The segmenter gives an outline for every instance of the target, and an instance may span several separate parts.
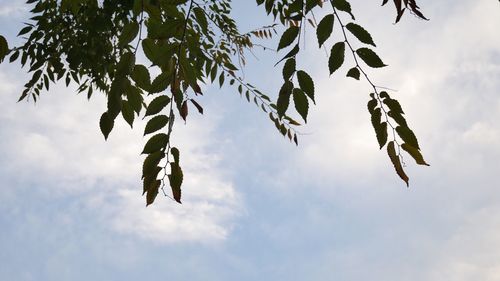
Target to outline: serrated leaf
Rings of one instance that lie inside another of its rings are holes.
[[[169,103],[170,102],[170,98],[169,97],[165,95],[161,95],[152,100],[148,107],[147,107],[145,116],[155,115],[165,108]]]
[[[309,106],[307,97],[301,89],[297,88],[293,89],[293,96],[295,107],[297,111],[301,116],[306,123],[307,123],[307,118]]]
[[[334,15],[332,14],[328,14],[320,21],[317,27],[316,31],[319,47],[321,47],[326,40],[330,37],[333,30],[334,24]]]
[[[122,106],[121,110],[122,116],[127,123],[133,128],[133,124],[135,117],[134,111],[127,100],[122,100]]]
[[[388,136],[387,129],[387,123],[385,122],[381,122],[381,117],[382,115],[381,108],[376,108],[371,115],[371,122],[376,134],[377,140],[379,144],[380,149],[382,149],[385,144],[386,144]]]
[[[299,85],[300,89],[315,103],[315,89],[313,80],[305,71],[299,70],[301,71],[297,71],[297,78]]]
[[[357,80],[359,80],[360,76],[360,72],[358,68],[356,67],[351,68],[347,73],[346,76],[349,77],[353,78]]]
[[[282,73],[283,73],[283,77],[285,81],[290,79],[295,72],[296,70],[296,62],[294,58],[290,58],[285,62]]]
[[[169,139],[167,135],[163,133],[161,133],[155,135],[149,139],[144,148],[142,154],[148,154],[156,152],[164,149],[168,143],[168,139]]]
[[[353,23],[347,23],[346,27],[357,39],[363,43],[371,45],[375,47],[376,46],[369,32],[367,31],[361,26],[357,24]]]
[[[367,107],[369,112],[370,112],[371,115],[373,115],[374,111],[378,104],[377,100],[373,98],[369,101],[368,102]]]
[[[331,0],[332,6],[337,9],[348,13],[349,14],[350,14],[352,19],[355,20],[355,18],[351,10],[351,6],[349,2],[345,0]]]
[[[396,131],[403,141],[414,147],[419,150],[421,150],[420,149],[417,138],[416,137],[412,130],[410,128],[402,126],[397,126],[396,129]]]
[[[6,41],[5,37],[4,37],[0,35],[0,62],[2,62],[7,54],[9,53],[9,49],[7,39]]]
[[[105,138],[106,141],[108,137],[113,128],[114,124],[114,120],[109,116],[108,112],[104,112],[101,117],[99,123],[101,131]]]
[[[293,83],[290,81],[286,81],[282,86],[279,92],[279,94],[277,102],[277,112],[279,117],[282,118],[288,108],[291,94],[292,94],[293,87]]]
[[[401,126],[406,127],[408,126],[406,121],[402,114],[396,112],[390,111],[388,112],[388,116],[395,120],[397,124]]]
[[[391,111],[400,114],[404,114],[404,113],[401,106],[397,100],[389,98],[387,98],[383,101]]]
[[[152,133],[157,131],[163,128],[168,124],[169,120],[169,118],[165,115],[156,115],[158,116],[154,116],[151,120],[149,120],[145,127],[144,131],[144,135]]]
[[[280,62],[288,58],[295,56],[300,50],[299,46],[297,43],[291,51],[286,54],[283,58],[278,61],[274,66],[278,65]]]
[[[151,184],[147,191],[146,198],[146,206],[148,206],[152,204],[157,196],[159,192],[160,184],[161,186],[161,181],[159,180],[157,180],[152,183]]]
[[[291,26],[283,33],[280,39],[277,50],[279,51],[280,50],[288,46],[292,43],[294,42],[298,35],[300,30],[300,28],[296,26]]]
[[[172,155],[174,159],[174,162],[179,163],[180,161],[180,152],[178,148],[174,147],[172,147],[170,151],[170,152]]]
[[[158,167],[160,161],[165,157],[165,155],[162,151],[158,151],[148,155],[145,159],[143,163],[142,172],[142,177],[143,179],[147,177],[148,176],[154,176],[154,178],[156,178],[158,173],[154,173],[157,171],[157,165]]]
[[[388,143],[387,147],[387,151],[390,159],[399,177],[409,186],[409,179],[407,175],[406,175],[404,171],[399,157],[396,152],[394,142],[392,141]]]
[[[180,111],[181,112],[179,112],[184,121],[186,121],[188,114],[188,106],[187,101],[184,101],[181,106]]]
[[[181,203],[181,187],[183,180],[183,173],[181,168],[178,164],[177,162],[172,162],[171,164],[170,162],[171,170],[171,174],[169,175],[168,176],[174,199],[179,203]]]
[[[375,52],[368,48],[360,48],[356,50],[356,54],[369,66],[374,68],[378,68],[388,66],[384,64],[380,58]]]
[[[401,146],[403,149],[404,150],[413,157],[417,164],[422,165],[431,166],[427,163],[426,163],[422,155],[419,150],[410,145],[406,143],[403,143]]]
[[[330,56],[329,59],[329,67],[330,75],[334,73],[337,69],[341,67],[344,62],[345,54],[345,42],[339,42],[335,44],[334,44],[331,50]]]
[[[151,83],[151,88],[150,86],[149,91],[151,94],[155,93],[159,93],[167,89],[170,84],[172,81],[172,74],[169,72],[163,72],[157,76]]]
[[[145,90],[149,90],[149,89],[151,85],[151,80],[149,72],[147,68],[143,65],[135,65],[135,66],[131,74],[132,81],[133,80],[136,84],[136,85]]]
[[[207,32],[208,26],[208,22],[204,11],[200,7],[197,7],[193,8],[193,11],[197,20],[197,23],[200,25],[204,32]]]

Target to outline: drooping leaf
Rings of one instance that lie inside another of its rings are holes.
[[[303,91],[300,89],[296,88],[294,89],[293,90],[293,96],[295,107],[297,111],[301,116],[306,123],[307,123],[307,118],[309,106],[307,97]]]
[[[180,161],[180,152],[178,148],[174,147],[172,147],[170,151],[170,152],[172,155],[174,159],[174,162],[179,163]]]
[[[177,162],[172,162],[171,164],[170,162],[171,170],[171,174],[169,175],[168,176],[174,199],[179,203],[181,203],[181,187],[183,180],[183,173],[181,168]]]
[[[288,46],[292,43],[294,42],[298,35],[300,30],[300,28],[296,26],[291,26],[283,33],[280,39],[277,50],[279,51],[280,50]]]
[[[157,173],[154,173],[157,171],[157,167],[159,163],[165,156],[165,155],[162,151],[158,151],[148,155],[145,159],[143,163],[143,167],[142,169],[143,171],[142,176],[143,180],[146,176],[153,175],[155,179],[157,177]]]
[[[168,143],[168,139],[169,139],[167,135],[163,133],[161,133],[155,135],[149,139],[144,148],[142,154],[148,154],[156,152],[164,149]]]
[[[330,75],[334,73],[335,71],[341,67],[344,62],[345,54],[345,42],[339,42],[335,44],[334,44],[331,50],[329,60],[329,67]]]
[[[373,98],[368,102],[367,107],[371,115],[375,114],[374,113],[374,111],[378,104],[377,100],[374,98]]]
[[[404,142],[419,150],[421,150],[420,149],[417,138],[416,137],[412,130],[410,128],[401,126],[397,126],[396,129],[396,131],[401,138]]]
[[[156,115],[158,116],[154,116],[151,120],[150,119],[147,123],[144,130],[144,135],[152,133],[157,131],[163,128],[168,124],[169,120],[169,118],[165,115]]]
[[[148,189],[147,191],[146,198],[146,206],[148,206],[152,204],[157,196],[159,192],[160,184],[161,186],[161,181],[159,180],[155,180]]]
[[[293,83],[290,81],[285,81],[280,90],[277,102],[277,112],[279,117],[282,118],[288,108],[291,94],[292,94],[293,87]]]
[[[107,112],[104,112],[101,117],[99,123],[101,131],[105,138],[106,141],[108,137],[113,128],[114,124],[114,120],[111,118]]]
[[[170,102],[170,98],[169,97],[165,95],[161,95],[152,100],[148,107],[147,107],[145,116],[155,115],[165,108]]]
[[[400,114],[404,114],[404,113],[401,106],[397,100],[389,98],[387,98],[383,101],[392,112]]]
[[[348,71],[346,75],[347,77],[351,77],[357,80],[359,80],[360,76],[360,72],[358,68],[356,67],[351,68],[349,71]]]
[[[376,46],[369,32],[359,25],[354,23],[347,23],[346,27],[357,39],[363,43],[371,45],[375,47]]]
[[[403,143],[401,146],[403,149],[404,150],[413,157],[417,164],[422,165],[430,166],[424,159],[422,155],[419,150],[410,145],[406,143]]]
[[[351,6],[349,2],[345,0],[331,0],[332,6],[337,9],[345,12],[349,14],[350,14],[352,19],[355,20],[355,18],[353,14],[352,13]]]
[[[186,121],[188,114],[188,106],[187,101],[183,101],[182,106],[181,104],[180,112],[179,112],[184,121]]]
[[[130,43],[137,35],[139,30],[139,24],[136,22],[130,22],[125,25],[121,34],[120,34],[118,46],[123,47]]]
[[[190,99],[191,102],[196,108],[200,114],[203,114],[204,111],[202,106],[195,100],[194,99]]]
[[[333,30],[334,22],[334,15],[332,14],[328,14],[320,21],[317,27],[316,31],[319,47],[321,47],[326,40],[330,37]]]
[[[387,151],[390,159],[399,177],[409,186],[409,179],[405,172],[404,171],[399,157],[396,152],[394,142],[390,141],[387,146]]]
[[[386,144],[388,136],[387,127],[387,123],[385,122],[381,122],[382,112],[381,113],[381,108],[377,108],[375,109],[374,109],[371,115],[371,122],[376,134],[377,140],[379,144],[380,149],[382,149],[385,144]]]
[[[152,94],[155,93],[159,93],[167,89],[170,84],[172,81],[172,74],[169,72],[163,72],[160,74],[152,81],[151,86],[148,91]]]
[[[133,124],[135,117],[134,111],[127,100],[122,100],[122,106],[121,110],[122,116],[127,123],[133,128]]]
[[[374,68],[378,68],[388,66],[384,64],[380,58],[375,52],[368,48],[360,48],[356,50],[356,54],[369,66]]]
[[[143,65],[135,65],[135,66],[131,74],[132,81],[133,80],[136,84],[136,85],[145,90],[149,90],[149,89],[151,85],[151,80],[149,72],[147,68]]]
[[[283,69],[283,77],[285,81],[290,79],[295,72],[296,70],[296,62],[294,58],[289,58],[285,63]]]
[[[315,90],[314,83],[311,77],[304,71],[300,70],[301,71],[297,71],[297,77],[300,88],[315,104]]]
[[[294,56],[298,53],[300,49],[298,44],[296,44],[292,50],[291,50],[281,59],[277,62],[274,66],[278,65],[280,62],[284,60]]]

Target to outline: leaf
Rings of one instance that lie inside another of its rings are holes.
[[[297,43],[292,50],[288,53],[273,66],[276,66],[277,65],[282,61],[288,58],[295,56],[300,50],[299,46]]]
[[[135,116],[134,111],[127,100],[122,100],[122,106],[121,110],[122,116],[127,123],[133,128],[133,124]]]
[[[143,171],[142,177],[143,179],[147,177],[148,176],[153,175],[155,179],[157,175],[156,173],[155,175],[155,171],[157,171],[157,165],[158,167],[160,161],[165,157],[165,155],[162,151],[158,151],[148,155],[144,160],[142,169]]]
[[[192,9],[194,10],[193,11],[197,20],[197,22],[205,33],[207,32],[208,28],[208,22],[204,11],[200,7],[196,7]]]
[[[151,120],[149,120],[145,127],[144,131],[144,135],[152,133],[157,131],[161,129],[167,125],[169,121],[169,118],[165,115],[156,115],[158,116],[154,116]]]
[[[385,122],[381,122],[381,118],[382,114],[381,112],[381,108],[376,108],[371,115],[371,122],[376,134],[377,140],[379,144],[380,149],[382,149],[385,144],[386,144],[388,136],[387,127],[387,123]]]
[[[426,163],[422,155],[419,150],[410,145],[406,143],[403,143],[401,146],[403,149],[404,150],[413,157],[417,164],[422,165],[431,166],[427,163]]]
[[[101,117],[99,123],[101,131],[105,138],[106,141],[108,137],[113,128],[114,124],[114,120],[109,116],[108,112],[104,112]]]
[[[124,27],[122,32],[119,37],[118,42],[119,40],[118,44],[121,48],[127,45],[137,36],[139,29],[139,24],[136,22],[128,22]]]
[[[363,43],[371,45],[375,47],[376,46],[369,32],[367,31],[361,26],[357,24],[353,23],[347,23],[346,27],[357,39]]]
[[[319,47],[321,47],[326,40],[330,37],[333,30],[334,22],[334,15],[332,14],[328,14],[320,21],[317,27],[316,31]]]
[[[142,154],[149,154],[162,150],[166,147],[167,144],[169,139],[167,135],[163,133],[161,133],[155,135],[149,139],[144,148]]]
[[[31,31],[33,27],[31,26],[25,26],[25,27],[21,29],[17,36],[20,36],[25,34]]]
[[[368,102],[367,107],[371,115],[373,115],[374,111],[378,104],[377,100],[373,98]]]
[[[293,89],[293,83],[290,81],[285,81],[280,90],[277,102],[277,112],[279,117],[282,118],[288,108],[291,94]]]
[[[353,14],[352,13],[350,3],[345,0],[331,0],[332,6],[337,9],[348,13],[350,14],[352,19],[355,20],[355,18]]]
[[[351,77],[357,80],[359,80],[360,76],[360,72],[358,68],[356,67],[351,68],[349,71],[348,71],[346,75],[347,77]]]
[[[172,78],[172,76],[170,72],[163,72],[157,76],[153,81],[150,88],[149,87],[149,91],[151,94],[155,93],[159,93],[167,89],[171,82]]]
[[[146,198],[146,206],[148,206],[152,204],[157,196],[159,192],[159,188],[161,184],[161,181],[159,180],[155,180],[150,186],[147,191]]]
[[[169,104],[170,100],[170,98],[169,97],[165,95],[161,95],[152,100],[148,107],[147,107],[145,116],[148,116],[153,115],[158,113],[162,110]]]
[[[375,52],[368,48],[360,48],[356,50],[356,54],[369,66],[375,68],[385,67],[386,66]]]
[[[301,89],[297,88],[293,89],[293,96],[295,107],[297,111],[301,116],[306,123],[307,123],[307,118],[309,106],[307,97]]]
[[[170,152],[172,155],[174,159],[174,162],[179,163],[180,161],[180,152],[177,147],[172,147],[170,151]]]
[[[183,101],[183,102],[180,109],[180,114],[184,121],[186,121],[186,119],[188,115],[188,106],[187,101]]]
[[[294,42],[298,35],[300,30],[300,28],[296,26],[291,26],[283,33],[280,39],[277,50],[279,51],[280,50],[288,46],[292,43]]]
[[[407,143],[413,147],[414,147],[419,150],[421,150],[420,149],[417,138],[411,129],[405,126],[397,126],[396,129],[396,131],[401,138],[405,143]]]
[[[386,104],[389,109],[395,113],[401,114],[405,114],[404,113],[401,106],[397,100],[389,98],[387,98],[383,100],[384,104]]]
[[[345,54],[345,42],[339,42],[335,44],[334,44],[331,50],[330,56],[329,59],[329,67],[330,75],[334,73],[337,69],[341,67],[344,62]]]
[[[304,93],[315,103],[314,94],[315,96],[315,90],[314,83],[311,77],[304,71],[301,70],[297,72],[297,77],[299,85],[299,86]]]
[[[0,62],[2,62],[7,54],[9,53],[9,49],[7,40],[2,36],[0,34]]]
[[[151,85],[151,80],[149,72],[147,68],[143,65],[135,65],[135,66],[131,74],[132,81],[133,80],[136,84],[136,85],[145,90],[149,90],[149,89]]]
[[[197,109],[200,114],[203,114],[203,107],[197,102],[193,99],[190,99],[190,100]]]
[[[405,173],[401,164],[400,159],[396,153],[395,147],[393,141],[392,141],[388,143],[387,147],[387,151],[390,159],[399,177],[404,181],[405,181],[407,186],[409,186],[409,179],[407,175]]]
[[[183,180],[183,173],[181,168],[177,162],[172,162],[171,164],[170,162],[171,170],[171,174],[169,175],[168,176],[174,199],[179,203],[181,203],[181,187]]]
[[[285,63],[283,69],[283,76],[284,80],[289,80],[295,72],[296,70],[296,62],[294,58],[289,58]]]

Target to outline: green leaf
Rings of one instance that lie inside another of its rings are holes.
[[[2,62],[7,54],[9,53],[9,49],[7,40],[2,36],[0,34],[0,62]]]
[[[320,21],[317,27],[316,31],[317,39],[318,39],[319,47],[321,47],[326,40],[330,37],[333,30],[334,22],[334,15],[332,14],[328,14]]]
[[[21,29],[17,36],[20,36],[25,34],[31,31],[33,27],[31,26],[25,26],[25,27]]]
[[[292,94],[293,87],[293,83],[290,81],[285,81],[280,90],[277,102],[277,112],[279,117],[282,118],[288,108],[291,94]]]
[[[165,115],[157,115],[159,116],[154,116],[151,120],[150,119],[146,125],[144,132],[144,135],[152,133],[157,131],[161,129],[167,125],[169,121],[169,118]]]
[[[157,171],[157,167],[159,163],[165,156],[165,155],[162,151],[158,151],[148,155],[144,160],[142,169],[143,171],[142,177],[143,179],[148,176],[153,175],[154,175],[154,179],[158,175],[154,173]]]
[[[382,113],[381,112],[381,108],[377,108],[375,109],[374,109],[372,114],[371,117],[372,125],[375,131],[377,139],[380,149],[382,149],[385,144],[386,144],[388,136],[387,127],[387,123],[385,122],[381,122]]]
[[[171,164],[170,162],[171,170],[171,174],[169,175],[168,176],[174,199],[179,203],[181,203],[181,187],[183,180],[183,173],[181,168],[178,164],[177,162],[172,162]]]
[[[285,63],[283,69],[283,77],[285,81],[290,79],[295,72],[296,70],[296,62],[294,58],[289,58]]]
[[[108,112],[104,112],[101,117],[99,123],[101,131],[105,138],[106,141],[108,137],[113,128],[114,124],[114,120],[109,116]]]
[[[357,80],[359,80],[360,76],[360,72],[358,68],[356,67],[354,67],[352,68],[348,71],[346,76],[349,77],[351,77]]]
[[[125,90],[128,101],[129,104],[134,111],[138,114],[139,114],[142,108],[142,103],[143,99],[142,97],[142,93],[137,87],[133,86],[130,83],[125,86]]]
[[[172,76],[170,72],[163,72],[155,78],[151,84],[149,91],[151,94],[155,93],[159,93],[167,89],[170,84],[172,80]]]
[[[161,186],[161,181],[159,180],[155,180],[150,186],[147,191],[146,198],[147,206],[151,205],[153,203],[159,192],[160,184]]]
[[[292,43],[294,42],[298,35],[300,30],[300,28],[296,26],[291,26],[283,33],[280,39],[278,46],[278,51],[288,46]]]
[[[390,110],[396,113],[400,114],[404,114],[404,113],[401,106],[397,100],[389,98],[385,98],[383,102],[385,103]]]
[[[363,43],[371,45],[375,47],[376,46],[369,32],[359,25],[354,23],[347,23],[346,27],[357,39]]]
[[[208,28],[208,22],[204,12],[200,7],[196,7],[192,9],[194,10],[193,11],[197,20],[197,22],[205,33],[207,32]]]
[[[133,128],[133,124],[135,116],[134,111],[127,100],[122,100],[122,108],[121,110],[122,116],[127,123]]]
[[[417,164],[422,165],[431,166],[427,163],[426,163],[422,155],[419,150],[412,146],[406,143],[403,143],[401,146],[403,149],[404,150],[413,157]]]
[[[293,96],[295,107],[297,111],[301,116],[306,123],[307,123],[307,118],[309,106],[307,97],[301,89],[297,88],[293,89]]]
[[[139,24],[136,22],[128,22],[124,27],[122,32],[119,37],[118,42],[119,40],[118,44],[121,48],[129,44],[138,34],[139,28]]]
[[[356,50],[356,54],[369,66],[375,68],[385,67],[386,66],[375,52],[368,48],[360,48]]]
[[[303,92],[304,91],[307,96],[315,103],[314,94],[315,96],[315,90],[314,83],[311,77],[304,71],[301,70],[297,72],[297,77],[299,85],[299,86]]]
[[[407,127],[408,126],[406,121],[402,114],[393,111],[389,111],[387,115],[396,121],[398,125],[405,127]]]
[[[170,151],[170,152],[172,155],[174,159],[174,162],[179,163],[180,161],[180,152],[177,147],[172,147]]]
[[[372,116],[374,113],[374,111],[378,104],[377,100],[373,98],[368,102],[367,106],[370,113]]]
[[[298,53],[300,49],[298,44],[296,44],[292,50],[291,49],[289,53],[288,53],[273,66],[276,66],[277,65],[282,61],[286,59],[294,56]]]
[[[162,150],[166,147],[167,144],[169,139],[167,135],[163,133],[161,133],[153,136],[149,139],[144,148],[142,154],[149,154]]]
[[[405,181],[406,185],[409,186],[409,179],[407,175],[406,175],[404,171],[399,157],[396,153],[395,146],[393,141],[392,141],[388,143],[387,147],[387,151],[390,159],[399,177],[404,181]]]
[[[136,85],[145,90],[149,90],[151,84],[151,80],[149,72],[147,68],[143,65],[135,65],[135,66],[131,74],[132,81],[133,80],[136,84]]]
[[[329,59],[329,67],[330,75],[334,73],[335,71],[341,67],[344,62],[345,54],[345,42],[339,42],[335,44],[334,44],[331,50],[330,56]]]
[[[396,131],[401,138],[405,143],[407,143],[413,147],[414,147],[419,150],[421,150],[420,149],[417,138],[411,129],[405,126],[397,126],[396,129]]]
[[[351,7],[350,3],[345,0],[331,0],[332,6],[337,9],[348,13],[350,14],[353,20],[355,20],[355,18],[353,14],[352,15]]]
[[[158,113],[162,110],[169,104],[170,100],[170,98],[169,97],[165,95],[161,95],[152,100],[148,107],[147,107],[145,116],[148,116],[153,115]]]

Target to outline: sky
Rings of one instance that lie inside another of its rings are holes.
[[[369,30],[377,44],[377,52],[389,67],[367,71],[375,84],[395,89],[391,95],[401,102],[410,125],[417,135],[429,167],[418,166],[408,159],[406,169],[410,177],[410,189],[397,177],[385,152],[379,150],[366,107],[370,90],[369,84],[344,77],[348,64],[329,77],[325,53],[317,48],[314,31],[307,32],[305,51],[298,57],[298,66],[312,74],[315,79],[317,105],[311,107],[307,125],[302,128],[298,148],[279,135],[266,115],[240,97],[235,89],[206,85],[199,101],[206,108],[203,116],[191,112],[187,124],[176,124],[174,142],[180,148],[185,178],[182,206],[159,195],[155,204],[146,208],[140,178],[143,123],[137,123],[132,131],[123,120],[117,123],[108,141],[104,141],[98,127],[99,118],[105,107],[104,97],[96,95],[88,102],[85,95],[77,95],[74,86],[55,85],[35,103],[16,102],[28,77],[18,64],[0,64],[0,280],[242,280],[431,281],[500,280],[500,194],[498,181],[500,149],[500,35],[500,4],[494,0],[418,1],[429,21],[422,21],[408,14],[396,26],[394,7],[352,0],[353,10],[360,24]],[[257,51],[257,57],[250,56],[244,77],[275,97],[281,83],[281,68],[272,68],[279,54]],[[24,1],[0,1],[0,33],[12,41],[28,15]],[[251,1],[234,1],[234,16],[241,19],[241,30],[245,31],[273,22]]]

